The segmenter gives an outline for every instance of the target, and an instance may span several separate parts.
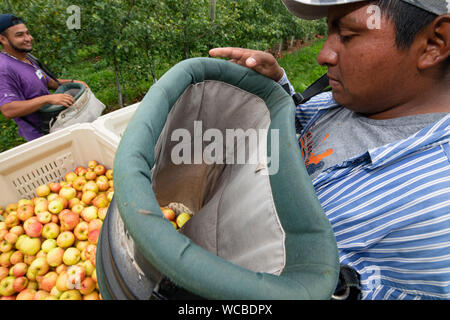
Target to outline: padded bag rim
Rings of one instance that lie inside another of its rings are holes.
[[[72,89],[80,89],[80,90],[73,99],[77,100],[86,90],[86,88],[83,84],[72,82],[68,83],[67,83],[60,86],[55,90],[54,94],[59,94],[64,93],[69,90]],[[38,111],[43,113],[50,112],[59,112],[66,109],[66,107],[59,105],[57,105],[47,104]]]
[[[290,96],[275,82],[251,70],[223,60],[207,58],[195,58],[181,62],[168,71],[156,84],[152,86],[131,120],[121,140],[116,154],[114,166],[115,195],[120,215],[129,233],[142,254],[160,271],[177,284],[194,293],[209,299],[329,299],[335,289],[339,272],[339,263],[336,243],[331,227],[316,197],[312,184],[301,160],[300,151],[295,138],[294,117],[294,105]],[[155,161],[155,146],[171,108],[188,86],[206,80],[214,80],[226,82],[256,95],[265,101],[270,111],[271,127],[279,130],[280,148],[280,171],[270,177],[275,202],[281,223],[286,232],[287,261],[285,269],[280,276],[264,273],[254,272],[231,263],[203,249],[181,234],[174,232],[172,224],[164,218],[151,187],[151,170]],[[301,215],[296,210],[305,206],[309,213]]]

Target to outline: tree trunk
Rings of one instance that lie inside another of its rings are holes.
[[[115,78],[116,87],[118,95],[118,102],[119,108],[123,108],[124,107],[123,103],[123,99],[121,85],[119,77],[119,66],[116,57],[115,52],[113,55],[113,62]]]
[[[216,0],[210,0],[210,17],[211,21],[215,21],[216,17]]]

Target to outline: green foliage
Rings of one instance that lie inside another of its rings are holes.
[[[303,21],[294,17],[284,6],[281,0],[26,0],[2,0],[0,4],[0,13],[10,12],[23,18],[34,36],[34,47],[33,54],[49,66],[58,77],[65,79],[77,79],[85,81],[91,88],[97,97],[107,105],[108,112],[140,100],[154,82],[176,63],[189,57],[208,56],[209,49],[222,46],[244,47],[262,50],[277,48],[279,43],[288,43],[292,38],[305,40],[312,39],[317,34],[326,34],[326,24],[323,20],[315,21]],[[21,138],[13,134],[16,129],[13,120],[6,121],[0,114],[0,124],[8,129],[0,132],[0,152],[23,142]],[[81,29],[69,29],[67,22],[72,13],[66,10],[72,5],[78,6],[81,11]],[[300,85],[307,83],[307,79],[300,81]],[[215,15],[210,13],[215,6]]]

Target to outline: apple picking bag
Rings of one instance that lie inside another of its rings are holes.
[[[277,83],[246,68],[219,59],[197,58],[183,61],[167,72],[149,91],[129,123],[117,150],[114,166],[115,204],[127,233],[144,259],[177,285],[201,297],[212,299],[329,299],[335,289],[339,272],[337,247],[331,227],[318,201],[302,160],[296,137],[294,122],[294,105],[291,98]],[[192,218],[177,232],[163,216],[159,207],[173,202],[182,203],[194,213]],[[103,297],[111,298],[115,296],[102,273],[104,254],[98,254],[97,260],[100,267],[99,285]],[[244,162],[240,157],[239,150],[245,150]]]

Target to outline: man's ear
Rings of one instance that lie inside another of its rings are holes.
[[[421,71],[437,65],[447,60],[450,55],[450,14],[446,14],[438,17],[428,26],[426,28],[421,35],[426,42],[424,42],[423,49],[418,61],[418,67]]]

